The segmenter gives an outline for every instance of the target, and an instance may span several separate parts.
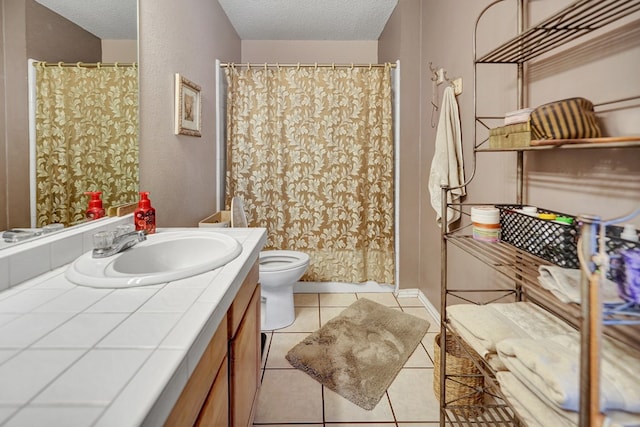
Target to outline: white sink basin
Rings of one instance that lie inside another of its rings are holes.
[[[147,236],[147,240],[111,257],[93,259],[91,251],[83,254],[72,263],[66,271],[66,277],[75,284],[98,288],[121,288],[141,286],[163,283],[188,277],[221,267],[236,258],[242,251],[241,245],[233,238],[221,233],[197,231],[178,231],[174,232],[163,232]]]

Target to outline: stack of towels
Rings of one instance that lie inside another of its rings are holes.
[[[533,110],[531,107],[523,109],[512,111],[505,114],[504,125],[508,125],[520,123],[524,123],[528,122],[531,114]]]
[[[579,380],[580,338],[579,333],[557,318],[532,303],[518,302],[514,303],[493,303],[481,306],[467,304],[455,305],[448,308],[449,320],[453,328],[475,351],[486,359],[496,372],[496,377],[505,396],[523,421],[529,426],[576,426],[578,422],[579,399],[580,393]],[[629,349],[613,340],[605,338],[602,343],[600,388],[601,408],[609,426],[640,426],[640,353]]]

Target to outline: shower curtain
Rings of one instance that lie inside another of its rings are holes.
[[[36,225],[41,226],[51,223],[73,224],[84,219],[88,198],[83,192],[90,191],[101,191],[105,207],[136,201],[138,186],[138,74],[136,65],[106,65],[102,64],[68,66],[36,63],[36,164]]]
[[[227,67],[227,166],[226,187],[227,207],[231,196],[243,198],[250,226],[266,227],[268,232],[266,249],[301,250],[310,256],[310,266],[302,280],[359,283],[370,281],[393,285],[395,268],[394,243],[394,161],[390,65],[382,67]]]

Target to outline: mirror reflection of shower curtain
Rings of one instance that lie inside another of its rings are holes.
[[[227,206],[231,196],[238,196],[244,200],[250,226],[265,226],[268,231],[267,249],[281,249],[302,251],[309,254],[311,263],[303,280],[360,283],[368,281],[391,284],[395,282],[394,227],[394,150],[390,67],[299,67],[252,68],[226,67],[227,87]]]
[[[138,67],[131,65],[101,65],[57,66],[49,64],[35,63],[35,130],[35,193],[35,227],[57,222],[68,225],[84,220],[87,203],[86,191],[102,191],[102,197],[105,207],[135,202],[138,189]]]

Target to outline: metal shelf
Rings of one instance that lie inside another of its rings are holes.
[[[475,152],[505,152],[528,151],[545,151],[554,150],[577,149],[601,149],[624,148],[635,148],[640,147],[640,139],[637,140],[624,142],[597,142],[597,141],[586,143],[575,142],[576,140],[570,140],[573,142],[563,142],[568,140],[557,140],[556,145],[543,145],[512,148],[476,148]]]
[[[502,45],[479,58],[476,62],[481,63],[523,63],[542,55],[556,48],[640,10],[640,0],[579,0],[567,6],[550,17],[525,31]]]
[[[543,265],[553,265],[549,262],[504,242],[489,243],[476,240],[467,235],[457,236],[448,235],[445,240],[476,258],[511,280],[522,289],[523,300],[532,302],[544,308],[565,321],[573,327],[579,330],[582,315],[580,305],[563,303],[547,290],[541,287],[538,281],[538,266]],[[636,311],[614,312],[607,306],[602,317],[609,326],[603,330],[604,335],[623,341],[633,347],[640,350],[640,324]],[[468,292],[448,288],[447,293],[455,295],[459,292]],[[499,292],[499,290],[492,290],[492,292]]]

